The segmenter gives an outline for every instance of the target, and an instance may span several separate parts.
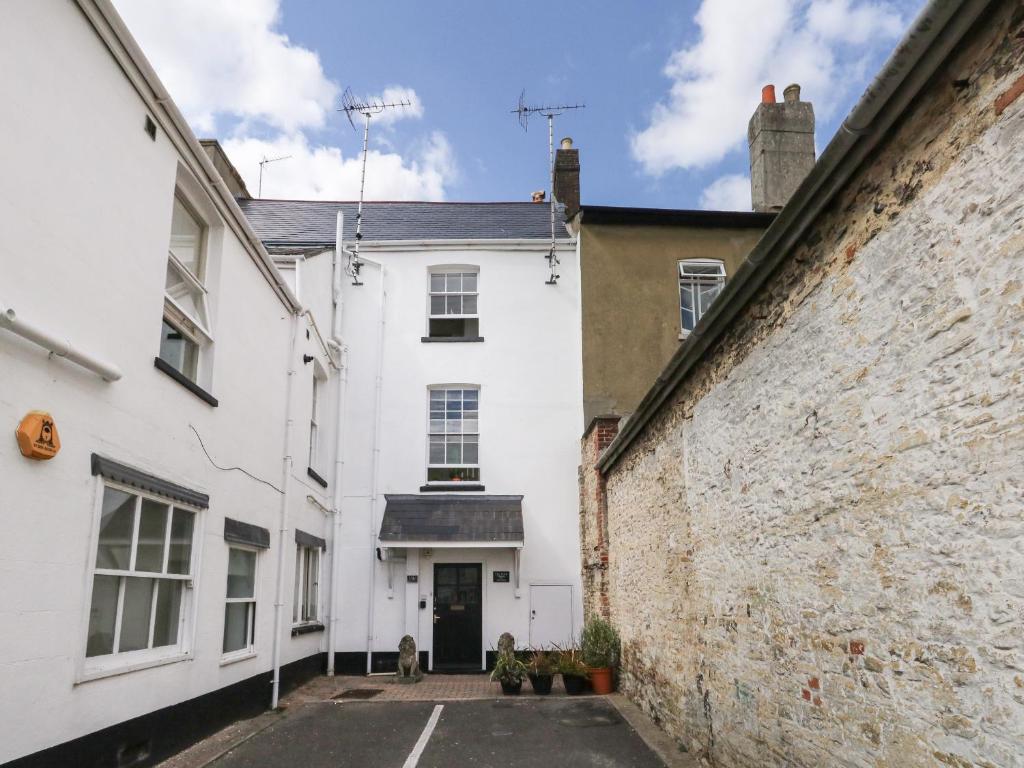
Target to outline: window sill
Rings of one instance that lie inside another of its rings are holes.
[[[198,397],[213,407],[218,407],[218,400],[208,392],[200,387],[178,371],[172,366],[157,356],[154,360],[154,364],[157,369],[164,373]]]
[[[245,651],[244,653],[240,653],[237,655],[226,655],[221,657],[220,666],[225,666],[239,662],[255,658],[259,655],[257,651]]]
[[[192,660],[193,656],[189,653],[176,653],[174,655],[105,668],[96,667],[84,669],[82,673],[78,675],[75,681],[75,685],[99,679],[111,677],[160,666]]]
[[[420,338],[422,343],[463,343],[482,342],[485,340],[483,336],[471,337],[437,337],[425,336]]]
[[[316,622],[294,625],[291,630],[291,636],[294,637],[302,635],[325,631],[325,627],[323,623]]]
[[[420,492],[481,492],[485,490],[485,485],[478,483],[460,482],[458,483],[434,484],[423,485],[419,488]]]
[[[327,488],[329,483],[317,472],[311,467],[307,467],[307,475],[322,487]]]

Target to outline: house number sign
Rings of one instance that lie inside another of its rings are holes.
[[[493,582],[498,583],[510,583],[510,571],[493,571]]]

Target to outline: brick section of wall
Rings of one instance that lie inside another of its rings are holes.
[[[613,416],[596,417],[582,439],[579,476],[580,496],[580,536],[582,553],[581,560],[585,619],[596,615],[606,619],[610,617],[607,584],[608,553],[606,492],[604,479],[595,466],[602,453],[618,433],[619,417]]]
[[[606,588],[612,620],[624,640],[621,688],[689,749],[718,766],[1023,766],[1024,757],[1024,479],[1024,100],[1012,97],[1024,69],[1024,12],[1018,2],[998,3],[940,71],[867,167],[863,168],[607,477],[608,581],[587,580],[589,606]],[[584,495],[597,493],[593,477],[583,476]],[[599,497],[580,499],[584,509],[597,510]]]

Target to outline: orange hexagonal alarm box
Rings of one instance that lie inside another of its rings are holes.
[[[16,431],[17,440],[21,453],[26,457],[37,460],[47,460],[52,458],[60,451],[60,442],[53,417],[48,412],[38,411],[31,411],[23,418]]]

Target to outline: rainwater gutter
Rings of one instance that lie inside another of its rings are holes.
[[[609,472],[699,361],[727,329],[821,213],[872,152],[992,0],[931,0],[924,8],[821,155],[814,167],[676,353],[596,464],[603,475]]]

